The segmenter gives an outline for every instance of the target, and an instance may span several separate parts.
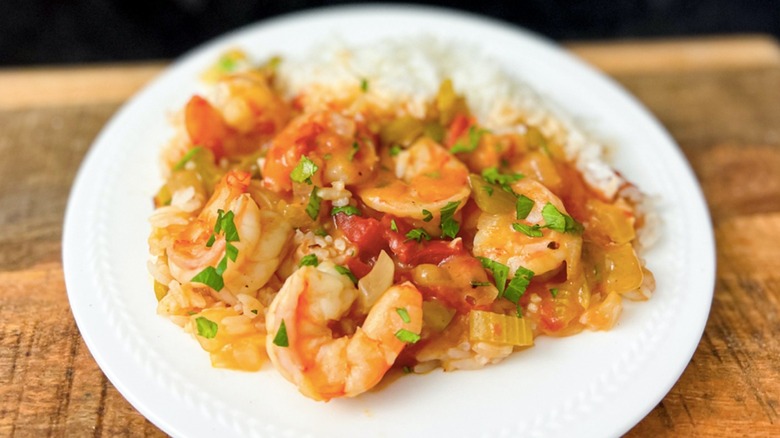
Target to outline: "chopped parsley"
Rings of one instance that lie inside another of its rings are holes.
[[[226,245],[226,255],[231,261],[235,262],[238,254],[238,249],[233,245],[229,242],[227,242]]]
[[[357,279],[350,269],[346,267],[338,265],[335,265],[334,267],[336,271],[343,275],[347,276],[354,284],[355,284],[359,283]]]
[[[498,298],[503,297],[509,272],[508,266],[484,257],[477,257],[484,268],[490,270],[493,275],[494,280],[499,293]]]
[[[400,329],[395,333],[395,337],[401,341],[406,343],[413,344],[417,342],[421,339],[421,336],[418,334],[405,329]]]
[[[441,220],[440,229],[441,227],[443,237],[455,238],[460,229],[460,225],[453,217],[460,203],[460,201],[455,202],[453,201],[448,203],[445,207],[441,209]]]
[[[218,212],[218,217],[214,227],[214,233],[218,233],[223,232],[225,235],[226,242],[235,242],[240,241],[238,233],[234,221],[234,215],[233,211],[228,211],[226,214],[221,208]]]
[[[543,234],[541,230],[541,226],[537,224],[533,225],[527,225],[519,223],[513,223],[512,227],[515,231],[520,232],[530,237],[541,237]]]
[[[408,312],[405,308],[396,308],[396,311],[399,315],[405,324],[406,323],[410,323],[411,319]]]
[[[334,216],[340,213],[347,215],[345,216],[350,216],[355,215],[362,216],[362,214],[357,207],[350,205],[342,207],[334,207],[331,211],[331,216]]]
[[[256,315],[258,314],[258,309],[251,309],[250,312]]]
[[[582,225],[577,222],[571,217],[562,213],[552,204],[548,202],[542,209],[542,215],[546,223],[545,227],[560,232],[582,232]]]
[[[316,186],[314,186],[311,193],[305,210],[308,215],[312,220],[316,220],[319,216],[321,200],[317,193],[318,190]]]
[[[552,288],[549,290],[552,297],[552,298],[556,298],[559,291],[559,289],[557,288]]]
[[[317,255],[315,254],[309,254],[300,259],[299,266],[299,267],[306,266],[313,266],[315,267],[319,265],[319,261]]]
[[[289,342],[285,322],[283,318],[277,332],[273,340],[273,344],[280,347],[289,347]]]
[[[305,156],[301,156],[301,157],[298,163],[291,173],[290,176],[291,180],[296,182],[303,183],[312,184],[311,177],[318,171],[319,167],[311,160]]]
[[[238,255],[238,249],[231,242],[240,242],[238,233],[234,221],[234,214],[231,210],[226,213],[220,209],[218,215],[214,228],[214,234],[211,235],[206,244],[207,247],[212,247],[216,240],[216,233],[224,233],[226,244],[225,254],[216,267],[208,266],[192,278],[191,281],[204,284],[219,292],[224,286],[224,280],[222,276],[227,268],[228,260],[235,262]]]
[[[394,219],[391,219],[390,224],[390,229],[395,232],[398,232],[398,228],[396,223]]]
[[[368,91],[369,84],[367,79],[362,77],[360,85],[361,91],[366,92]]]
[[[505,292],[504,297],[513,303],[518,304],[520,298],[524,294],[534,275],[534,272],[525,268],[520,265],[516,271]]]
[[[517,219],[525,219],[531,211],[534,205],[534,201],[528,197],[522,194],[517,197],[516,203],[516,215]]]
[[[492,196],[494,191],[494,189],[492,186],[488,185],[483,185],[482,188],[485,192],[487,192],[489,196]]]
[[[200,272],[191,279],[192,282],[202,283],[211,288],[219,292],[224,286],[224,281],[222,277],[222,273],[218,272],[217,268],[212,266],[208,266]],[[222,261],[227,261],[224,257]]]
[[[429,210],[425,209],[423,209],[422,212],[424,216],[423,219],[424,222],[430,222],[433,218],[432,214]]]
[[[358,142],[353,142],[351,151],[350,152],[348,157],[349,161],[353,161],[355,156],[359,150],[359,146]]]
[[[484,281],[486,282],[476,281],[471,281],[471,283],[470,283],[472,288],[487,286],[490,286],[491,284],[490,282]]]
[[[410,240],[415,240],[421,243],[422,239],[429,240],[432,238],[424,229],[420,228],[416,228],[409,231],[405,236]]]
[[[218,330],[218,324],[204,317],[200,316],[195,319],[197,331],[198,335],[207,339],[212,339],[216,337]]]
[[[314,231],[313,233],[317,236],[324,237],[328,235],[327,231],[323,228],[319,228],[315,230]]]
[[[402,369],[402,370],[404,374],[408,374],[412,372],[412,369],[408,366],[404,366]]]
[[[392,145],[389,151],[391,157],[394,157],[398,155],[402,150],[401,146],[397,145]]]
[[[479,144],[480,140],[484,133],[489,132],[488,130],[478,128],[475,126],[470,126],[468,132],[468,142],[466,143],[458,142],[451,148],[450,152],[454,154],[457,153],[472,152],[477,149]]]
[[[510,186],[510,184],[523,178],[524,174],[518,173],[504,174],[500,173],[496,167],[490,167],[492,168],[487,168],[482,171],[482,176],[484,180],[490,183],[498,185],[504,190],[510,193],[514,193]]]
[[[202,147],[198,146],[191,149],[174,165],[173,170],[175,171],[182,170],[186,164],[188,162],[198,154],[202,149]]]

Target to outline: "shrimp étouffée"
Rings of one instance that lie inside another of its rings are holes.
[[[369,311],[362,325],[350,336],[334,337],[328,322],[339,320],[348,312],[358,295],[358,291],[349,278],[336,271],[331,263],[322,263],[316,268],[309,266],[302,267],[289,277],[271,304],[266,317],[267,339],[267,350],[273,364],[282,375],[295,384],[303,394],[316,400],[329,400],[336,397],[354,397],[374,387],[391,367],[406,344],[396,336],[400,329],[419,335],[422,327],[422,296],[415,286],[408,282],[392,286],[381,296]],[[274,340],[284,322],[288,342],[288,346],[277,345]]]

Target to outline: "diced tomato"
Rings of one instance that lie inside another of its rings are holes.
[[[207,101],[196,94],[190,99],[185,108],[185,126],[190,139],[194,145],[201,146],[210,149],[213,153],[217,161],[224,155],[223,140],[227,135],[230,129],[225,122],[221,114]]]
[[[554,302],[550,299],[543,299],[539,304],[540,323],[543,330],[549,333],[556,332],[566,327],[567,321],[562,320],[556,311]]]
[[[465,135],[471,125],[475,124],[475,120],[459,112],[455,117],[450,125],[445,138],[445,145],[449,148],[453,146],[461,136]]]
[[[367,263],[357,257],[353,257],[348,259],[346,265],[355,276],[359,279],[365,276],[371,271],[373,267]]]
[[[425,263],[437,264],[449,257],[458,254],[466,253],[461,240],[453,241],[435,240],[418,242],[407,238],[406,235],[410,228],[402,221],[396,219],[389,215],[385,215],[382,220],[384,235],[390,249],[398,258],[403,263],[413,266]],[[391,220],[395,220],[398,231],[392,231],[390,227]]]
[[[386,242],[383,235],[383,227],[379,221],[373,218],[365,218],[360,216],[354,215],[349,216],[343,213],[338,213],[335,217],[335,221],[338,228],[342,230],[347,238],[358,247],[362,257],[365,259],[378,255],[381,250],[386,247]]]

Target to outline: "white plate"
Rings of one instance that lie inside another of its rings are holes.
[[[677,146],[650,114],[621,88],[554,45],[514,27],[476,17],[434,9],[381,6],[317,10],[260,23],[221,38],[184,57],[121,109],[96,140],[78,174],[66,213],[63,249],[64,269],[71,307],[84,339],[99,365],[118,390],[143,414],[170,435],[192,437],[259,436],[616,436],[630,429],[658,403],[684,370],[701,336],[710,307],[714,278],[714,250],[710,220],[699,187]],[[657,280],[657,293],[648,303],[629,303],[613,331],[583,334],[563,339],[540,338],[534,348],[481,371],[405,376],[386,388],[351,399],[320,403],[305,398],[275,371],[246,373],[213,369],[205,352],[184,331],[155,313],[156,302],[146,269],[148,224],[152,197],[160,183],[157,161],[159,150],[171,134],[166,115],[183,104],[197,87],[196,78],[226,47],[241,46],[258,58],[277,53],[302,53],[319,40],[337,33],[348,42],[361,43],[388,36],[426,34],[473,43],[576,118],[586,120],[591,131],[619,146],[613,157],[615,166],[648,193],[659,196],[664,237],[646,256]]]

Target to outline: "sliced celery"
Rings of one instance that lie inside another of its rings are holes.
[[[487,342],[499,344],[507,344],[517,346],[530,346],[534,344],[532,328],[530,322],[526,319],[486,311],[472,310],[469,314],[469,338],[471,342]]]

